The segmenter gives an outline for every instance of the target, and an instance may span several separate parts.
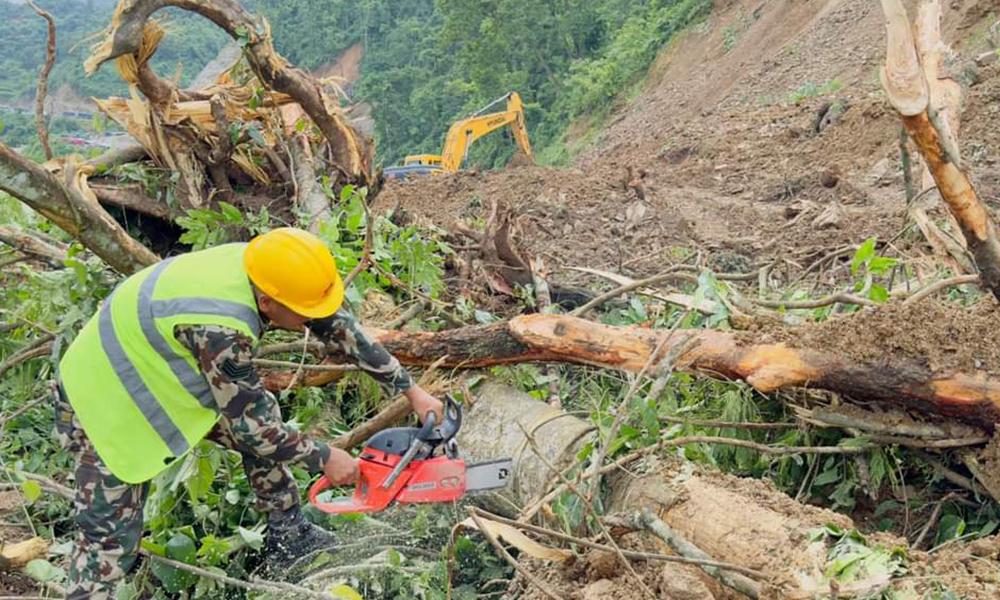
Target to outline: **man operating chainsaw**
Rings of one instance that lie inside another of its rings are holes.
[[[284,425],[275,397],[265,390],[251,360],[266,323],[293,331],[306,327],[333,350],[345,355],[393,394],[405,394],[422,421],[432,412],[440,423],[443,403],[415,385],[401,364],[365,332],[353,317],[340,308],[345,290],[332,255],[320,239],[299,229],[283,228],[260,235],[247,244],[229,244],[167,259],[124,280],[75,339],[60,362],[55,426],[62,445],[77,457],[75,519],[80,529],[69,570],[68,599],[112,599],[116,584],[135,564],[143,529],[143,507],[151,480],[205,437],[241,454],[248,479],[257,497],[257,508],[267,514],[266,561],[275,567],[336,542],[330,533],[303,520],[297,486],[286,465],[296,462],[315,475],[321,473],[336,485],[352,484],[359,474],[356,458]]]

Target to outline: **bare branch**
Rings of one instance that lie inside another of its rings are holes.
[[[48,28],[48,38],[46,52],[46,60],[39,78],[36,94],[36,126],[46,159],[51,160],[53,156],[44,119],[44,103],[48,90],[48,80],[56,58],[56,28],[54,20],[50,14],[36,6],[31,0],[27,0],[27,4],[40,16],[46,20]]]
[[[65,249],[53,245],[32,235],[0,224],[0,242],[5,244],[24,253],[40,257],[56,268],[62,268],[68,256]]]

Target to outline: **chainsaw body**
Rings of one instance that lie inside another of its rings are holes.
[[[503,486],[510,471],[510,460],[469,466],[458,456],[458,449],[454,438],[461,424],[461,409],[454,400],[448,396],[445,411],[446,417],[440,426],[435,427],[432,413],[422,428],[408,427],[391,428],[378,433],[369,440],[359,458],[360,477],[352,496],[337,498],[325,503],[318,501],[318,494],[331,486],[329,481],[324,475],[310,488],[309,502],[324,512],[335,514],[366,512],[383,510],[393,502],[410,503],[454,502],[469,492],[468,479],[470,472],[475,474],[476,489],[490,489]],[[440,449],[440,455],[433,456]]]

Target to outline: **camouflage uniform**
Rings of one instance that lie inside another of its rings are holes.
[[[257,496],[257,508],[264,512],[285,511],[299,504],[299,490],[285,463],[297,462],[313,473],[320,473],[331,452],[328,446],[284,425],[276,398],[266,391],[251,361],[256,351],[253,340],[229,328],[199,325],[175,327],[175,338],[191,351],[210,384],[222,417],[207,438],[240,453],[250,483]],[[109,600],[118,581],[135,565],[143,528],[143,508],[149,484],[129,485],[119,480],[103,464],[63,395],[56,395],[56,432],[63,447],[77,457],[75,519],[80,531],[70,566],[68,600]],[[396,396],[414,385],[407,371],[346,312],[341,310],[329,318],[311,321],[309,328],[335,352],[346,356]]]

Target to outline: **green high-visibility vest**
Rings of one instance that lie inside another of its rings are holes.
[[[210,386],[191,353],[174,336],[175,325],[221,325],[238,331],[257,341],[262,328],[253,293],[243,265],[244,244],[230,244],[171,258],[136,273],[120,284],[67,350],[58,368],[62,388],[102,461],[116,477],[129,484],[147,481],[162,471],[175,458],[183,455],[209,432],[221,416]]]

